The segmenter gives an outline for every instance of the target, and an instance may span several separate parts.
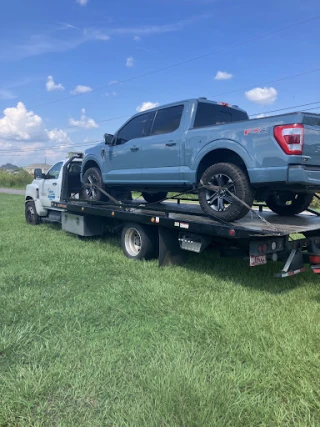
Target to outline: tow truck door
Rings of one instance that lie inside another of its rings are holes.
[[[47,173],[44,178],[41,186],[40,187],[40,200],[43,207],[47,208],[51,206],[51,201],[56,201],[56,202],[60,201],[61,186],[61,182],[62,170],[63,162],[59,162],[54,165],[51,168]]]

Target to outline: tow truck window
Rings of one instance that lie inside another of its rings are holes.
[[[201,102],[199,101],[196,115],[194,124],[194,128],[204,127],[209,126],[243,120],[248,120],[248,115],[244,112],[230,107],[217,104],[213,104]]]
[[[57,179],[59,176],[59,174],[63,164],[63,162],[59,162],[51,167],[51,169],[47,172],[46,179]]]

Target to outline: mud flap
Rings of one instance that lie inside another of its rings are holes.
[[[165,266],[176,265],[181,265],[185,263],[187,259],[188,255],[187,251],[181,249],[179,242],[179,232],[174,230],[168,229],[160,226],[158,227],[159,237],[159,267]]]

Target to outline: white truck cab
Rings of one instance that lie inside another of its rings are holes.
[[[40,168],[34,171],[34,181],[26,187],[25,202],[25,209],[27,222],[34,224],[38,224],[41,218],[45,218],[51,215],[51,221],[60,216],[60,209],[51,207],[51,202],[58,202],[71,196],[77,198],[81,190],[81,183],[80,176],[83,153],[73,153],[70,157],[53,165],[45,175]]]

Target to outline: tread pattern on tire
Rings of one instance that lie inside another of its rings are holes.
[[[87,169],[83,177],[83,184],[87,183],[87,179],[89,175],[94,175],[97,179],[97,185],[102,188],[103,188],[103,184],[101,174],[98,168],[93,167],[88,169]],[[81,197],[86,200],[100,201],[104,200],[104,194],[97,190],[97,193],[95,198],[88,198],[86,191],[86,187],[82,187]]]
[[[147,203],[156,203],[161,201],[167,197],[167,192],[160,192],[154,193],[142,192],[142,195],[143,197]]]
[[[28,201],[25,206],[25,215],[27,223],[28,223],[32,225],[38,225],[40,222],[40,218],[38,214],[37,213],[34,201]],[[34,213],[33,212],[32,216],[29,221],[27,217],[27,212],[30,207],[32,208]]]
[[[243,170],[235,164],[229,163],[218,163],[211,166],[205,170],[200,181],[207,185],[213,175],[225,174],[231,178],[235,185],[236,191],[235,195],[244,202],[251,208],[254,199],[254,195],[247,177]],[[210,216],[214,218],[218,218],[224,221],[230,222],[242,218],[247,214],[249,210],[246,206],[235,200],[226,210],[221,212],[213,210],[208,204],[206,198],[206,189],[199,189],[199,203],[203,211]]]

